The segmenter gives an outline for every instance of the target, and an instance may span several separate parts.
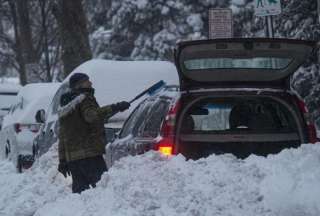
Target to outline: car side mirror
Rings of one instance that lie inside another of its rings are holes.
[[[35,117],[37,123],[45,123],[45,110],[41,109],[37,111]]]
[[[113,142],[118,136],[119,129],[117,128],[105,128],[106,143]]]

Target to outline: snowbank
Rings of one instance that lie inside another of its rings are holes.
[[[16,169],[12,163],[8,161],[0,161],[0,168],[0,216],[28,216],[32,215],[37,211],[39,207],[47,203],[55,202],[58,197],[64,197],[69,195],[71,191],[69,184],[60,174],[58,174],[56,169],[58,160],[57,149],[57,145],[54,145],[48,152],[39,159],[31,169],[21,174],[16,173]]]
[[[69,183],[56,170],[57,163],[56,150],[56,145],[46,154],[39,161],[32,170],[21,175],[14,174],[14,168],[4,161],[0,162],[0,215],[16,216],[33,215],[39,216],[102,215],[134,215],[138,216],[161,215],[199,215],[268,216],[282,215],[287,216],[296,216],[301,215],[316,216],[320,215],[320,204],[319,200],[320,188],[320,144],[314,145],[304,145],[298,149],[283,150],[280,154],[267,157],[268,158],[252,156],[244,160],[237,159],[231,155],[213,156],[196,161],[186,161],[181,155],[167,159],[154,152],[150,152],[136,157],[126,157],[118,162],[104,175],[96,188],[84,192],[80,195],[71,193]]]

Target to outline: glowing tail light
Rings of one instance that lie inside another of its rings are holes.
[[[172,153],[173,147],[171,146],[160,146],[158,151],[162,154],[166,156],[171,156],[173,152]]]
[[[169,156],[173,154],[174,154],[174,143],[175,133],[176,115],[180,107],[180,103],[178,100],[169,110],[169,111],[162,125],[160,133],[161,138],[159,142],[158,142],[155,149],[164,155]]]
[[[158,151],[162,154],[166,156],[171,156],[173,153],[173,143],[171,139],[167,138],[162,138],[160,142],[157,144],[156,149]]]

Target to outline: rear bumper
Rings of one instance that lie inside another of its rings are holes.
[[[27,131],[23,131],[16,135],[17,147],[17,151],[19,155],[32,155],[33,151],[32,150],[33,145],[33,141],[35,137],[35,134],[31,132]]]
[[[34,161],[34,156],[32,155],[20,155],[18,157],[19,163],[20,163],[22,168],[27,169],[31,167]]]

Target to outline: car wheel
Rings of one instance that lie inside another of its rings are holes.
[[[36,157],[38,154],[38,149],[37,145],[33,145],[32,150],[34,159],[35,157],[36,159]]]
[[[19,154],[17,161],[17,169],[18,173],[22,173],[22,163],[20,155]]]
[[[7,160],[9,152],[9,151],[7,147],[5,149],[5,157]]]
[[[5,158],[8,159],[10,151],[10,145],[8,140],[7,143],[7,144],[5,148]]]

